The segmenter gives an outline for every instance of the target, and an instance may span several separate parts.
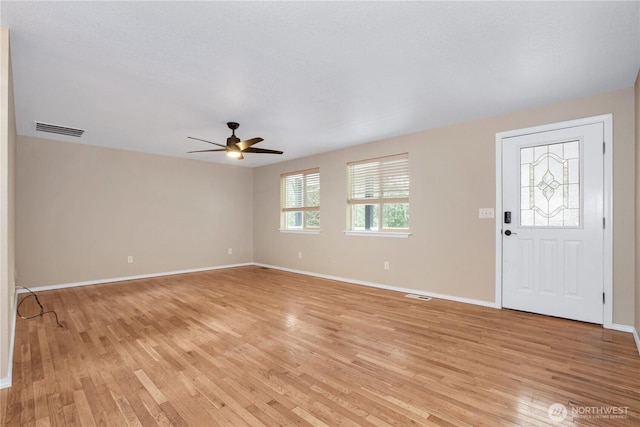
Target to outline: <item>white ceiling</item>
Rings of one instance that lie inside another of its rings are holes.
[[[18,134],[253,167],[558,101],[632,86],[640,66],[640,2],[122,2],[18,2],[0,1],[1,26],[10,28]],[[224,144],[230,133],[226,121],[239,121],[239,138],[264,137],[256,147],[283,150],[285,155],[247,154],[242,162],[228,158],[222,153],[185,154],[190,150],[216,148],[187,138],[191,136]],[[35,120],[87,130],[81,139],[35,132]]]

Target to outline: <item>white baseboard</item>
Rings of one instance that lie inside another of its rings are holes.
[[[0,379],[0,389],[8,388],[12,386],[12,375],[13,361],[15,338],[16,320],[17,312],[16,308],[18,295],[15,291],[12,310],[11,310],[13,314],[12,319],[12,324],[10,327],[11,334],[10,341],[9,345],[8,368],[6,377]]]
[[[632,334],[639,354],[640,356],[640,338],[638,335],[638,331],[632,326],[620,324],[612,324],[608,329],[624,332]]]
[[[79,282],[50,285],[40,286],[23,286],[23,288],[28,288],[33,291],[41,291],[54,290],[75,287],[109,283],[142,279],[198,272],[246,266],[255,265],[251,262],[244,263],[200,268],[174,271],[155,273],[141,275],[122,277],[103,279]],[[24,293],[28,292],[27,290],[17,286],[17,293]]]
[[[618,331],[630,333],[633,333],[635,329],[634,328],[633,326],[625,325],[621,324],[617,324],[613,323],[608,329],[616,330]]]
[[[612,324],[610,329],[630,333],[633,335],[634,341],[637,348],[639,355],[640,353],[640,338],[638,334],[638,332],[635,327],[627,325],[616,324]]]
[[[410,293],[440,299],[476,305],[494,308],[500,308],[495,303],[486,301],[459,297],[448,295],[429,292],[408,288],[399,287],[388,285],[364,281],[353,279],[334,276],[293,269],[265,264],[257,263],[253,264],[257,266],[269,268],[305,275],[360,285],[378,288],[388,290],[406,293]]]
[[[12,386],[11,369],[8,376],[4,378],[0,379],[0,389],[8,388]]]

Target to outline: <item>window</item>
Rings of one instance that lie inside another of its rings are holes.
[[[319,168],[289,173],[281,175],[281,229],[286,230],[300,230],[319,231],[320,225],[320,177]]]
[[[348,196],[349,227],[350,231],[365,231],[378,232],[409,231],[409,180],[408,153],[356,162],[347,163],[349,181]]]

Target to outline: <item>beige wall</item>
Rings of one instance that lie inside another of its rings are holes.
[[[636,157],[636,238],[635,277],[635,322],[634,324],[637,334],[640,334],[640,69],[635,83],[635,135]],[[637,342],[638,348],[640,352],[640,343]]]
[[[609,93],[545,106],[495,117],[422,132],[255,169],[254,258],[256,262],[321,274],[490,302],[495,300],[495,221],[478,219],[478,208],[495,206],[495,137],[498,132],[610,113],[614,115],[614,323],[629,325],[634,324],[634,264],[635,258],[634,183],[635,163],[634,120],[634,94],[633,87]],[[411,238],[405,239],[345,236],[346,162],[409,151],[411,175]],[[279,174],[312,167],[320,167],[322,231],[319,236],[279,233]],[[390,271],[383,271],[383,261],[390,261]],[[304,254],[301,260],[297,255],[299,251]]]
[[[9,359],[11,344],[15,288],[15,158],[16,136],[15,117],[13,97],[13,82],[11,68],[9,30],[5,28],[0,28],[0,219],[0,354],[0,385],[8,385],[9,379]]]
[[[253,258],[253,171],[247,168],[97,147],[89,145],[18,136],[17,157],[17,253],[18,285],[30,287],[81,282],[251,262]],[[126,262],[129,255],[134,256],[132,265]],[[233,255],[226,253],[232,247]]]

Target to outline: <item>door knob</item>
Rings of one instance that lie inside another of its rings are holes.
[[[517,233],[512,232],[509,230],[505,230],[504,234],[507,236],[509,236],[513,234],[516,235]]]

